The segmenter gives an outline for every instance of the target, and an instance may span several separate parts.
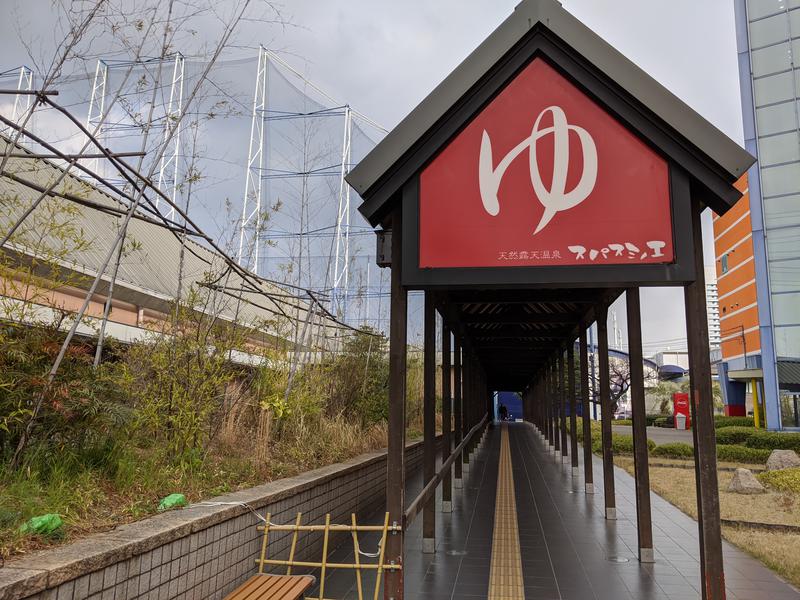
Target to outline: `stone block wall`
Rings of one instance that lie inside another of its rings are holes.
[[[162,514],[50,550],[8,561],[0,570],[0,600],[34,599],[39,600],[117,600],[212,599],[221,598],[256,572],[255,560],[259,555],[262,532],[257,531],[258,520],[248,509],[238,505],[212,503],[244,502],[260,514],[270,511],[272,522],[292,523],[297,512],[303,512],[303,523],[323,523],[325,514],[330,512],[333,523],[349,523],[352,511],[362,518],[377,511],[385,502],[386,453],[380,452],[360,456],[348,461],[212,499],[204,506],[195,506]],[[296,551],[298,559],[318,560],[321,555],[321,536],[300,535]],[[407,467],[410,472],[422,465],[422,443],[416,442],[407,446]],[[288,533],[278,537],[271,535],[270,554],[275,556],[288,548],[290,537]]]

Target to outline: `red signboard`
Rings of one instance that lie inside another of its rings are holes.
[[[670,263],[674,261],[667,162],[543,60],[535,59],[452,140],[420,174],[419,267],[506,267],[523,266]]]

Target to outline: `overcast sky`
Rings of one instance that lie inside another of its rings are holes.
[[[390,129],[398,122],[514,10],[517,0],[450,0],[391,2],[370,0],[332,1],[300,0],[290,5],[295,22],[302,27],[288,29],[283,37],[283,51],[303,57],[307,75],[337,97],[343,98]],[[563,6],[735,141],[743,142],[732,2],[726,0],[565,0]],[[667,346],[685,348],[684,306],[681,289],[645,289],[642,294],[645,353],[652,353]],[[625,315],[624,300],[614,306],[625,346]],[[713,250],[706,235],[706,263],[713,263]]]
[[[514,10],[517,0],[295,0],[284,3],[282,10],[293,24],[284,28],[247,26],[237,42],[244,52],[262,42],[274,49],[321,88],[391,129],[496,27]],[[742,132],[732,4],[727,0],[564,0],[563,6],[739,144]],[[645,352],[650,353],[667,345],[686,347],[677,339],[685,337],[682,295],[679,290],[660,289],[643,292]],[[41,13],[46,1],[3,0],[14,3],[21,20],[3,19],[0,23],[0,71],[27,61],[14,29],[16,22],[23,22],[28,39],[40,39],[45,47],[52,31],[49,17]],[[624,327],[624,304],[617,309],[619,323]],[[706,262],[714,261],[711,251],[706,247]]]

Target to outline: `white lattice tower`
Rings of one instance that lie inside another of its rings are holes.
[[[349,106],[345,106],[340,181],[337,218],[335,232],[335,252],[333,264],[332,307],[332,312],[340,318],[346,320],[349,281],[350,243],[350,188],[345,179],[348,172],[351,154],[352,111]]]
[[[180,148],[181,119],[183,107],[184,79],[184,58],[182,54],[178,53],[175,55],[169,101],[165,114],[164,129],[164,143],[170,146],[164,148],[161,156],[158,180],[158,187],[170,200],[172,204],[167,204],[163,209],[163,215],[170,219],[174,218],[175,210],[174,205],[177,201],[178,191],[178,176]],[[160,198],[156,196],[156,210],[160,205]]]
[[[19,124],[31,108],[34,96],[27,94],[16,94],[12,111],[11,119],[14,123]],[[33,91],[34,76],[33,72],[29,67],[21,66],[19,71],[17,91]],[[8,127],[9,133],[12,133]]]
[[[243,201],[242,216],[240,224],[239,246],[237,260],[239,264],[257,274],[259,258],[259,241],[261,221],[262,186],[264,155],[264,143],[266,122],[267,92],[268,51],[260,45],[253,104],[245,187]]]
[[[105,113],[105,103],[108,74],[108,66],[103,60],[98,59],[90,98],[86,124],[86,129],[98,139],[102,139],[101,135],[103,131],[95,131],[97,127],[101,124]],[[84,162],[85,166],[95,172],[102,175],[99,170],[100,163],[98,159],[86,159]],[[88,152],[95,153],[99,150],[90,144]]]

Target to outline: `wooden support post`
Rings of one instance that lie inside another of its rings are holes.
[[[610,395],[610,382],[607,325],[607,317],[608,307],[604,304],[598,307],[597,316],[599,367],[599,380],[601,407],[601,421],[603,460],[604,492],[605,509],[606,519],[616,520],[615,489],[612,443],[612,422],[613,418]]]
[[[554,452],[556,460],[560,461],[561,453],[560,419],[559,410],[560,403],[558,398],[560,392],[560,388],[557,375],[557,360],[555,359],[551,362],[550,373],[552,391],[550,401],[553,408],[553,432]]]
[[[692,204],[692,231],[694,246],[695,281],[685,286],[685,300],[690,376],[690,400],[695,456],[695,469],[697,494],[702,594],[703,600],[723,600],[726,596],[722,548],[716,455],[715,429],[706,306],[701,222],[699,217],[703,206],[694,198]]]
[[[402,209],[398,205],[392,216],[392,253],[390,307],[388,443],[386,503],[391,525],[402,525],[405,506],[405,443],[406,375],[407,365],[406,356],[407,334],[407,291],[402,285]],[[387,572],[384,588],[384,600],[403,600],[403,570],[392,569]],[[404,546],[402,531],[394,531],[388,536],[385,560],[390,564],[402,566]]]
[[[564,353],[561,349],[558,356],[558,368],[559,390],[558,398],[559,400],[560,426],[562,463],[569,463],[569,451],[568,446],[569,442],[567,432],[567,419],[566,408],[567,390],[565,368],[565,362]]]
[[[649,476],[646,414],[643,365],[640,296],[638,288],[628,288],[626,292],[626,299],[630,382],[629,387],[631,399],[636,497],[638,539],[639,543],[639,561],[645,563],[654,562]]]
[[[454,377],[453,381],[454,431],[454,446],[456,447],[460,445],[463,439],[463,423],[464,419],[463,410],[462,387],[461,350],[460,336],[454,334],[453,373]],[[454,487],[459,490],[462,486],[462,460],[458,456],[454,461]]]
[[[577,433],[577,409],[575,383],[575,372],[574,339],[568,343],[567,350],[567,392],[569,400],[570,436],[571,464],[573,477],[579,476],[579,463]]]
[[[585,493],[590,494],[594,494],[593,471],[593,459],[591,445],[591,418],[589,378],[587,334],[586,329],[581,329],[579,341],[580,345],[580,386],[582,409],[582,431],[583,445]]]
[[[451,335],[447,326],[443,324],[442,331],[442,458],[443,462],[451,454],[453,446],[451,433],[452,421],[451,370]],[[452,512],[452,471],[448,468],[442,482],[442,512],[447,513]]]
[[[472,373],[471,356],[469,352],[464,352],[462,366],[462,372],[463,388],[462,392],[463,410],[462,439],[466,439],[468,433],[472,426],[473,412],[473,406],[472,402],[473,398]],[[465,475],[469,472],[469,462],[472,439],[466,445],[462,457],[462,470]]]
[[[550,453],[554,453],[556,444],[555,435],[556,435],[555,418],[556,416],[553,409],[553,400],[554,394],[551,364],[548,364],[546,372],[547,387],[545,400],[548,412],[549,448]]]
[[[436,379],[436,316],[432,292],[426,290],[424,302],[424,338],[423,361],[423,471],[424,485],[428,484],[434,477],[436,473],[436,436],[435,423],[436,401],[435,385]],[[423,553],[435,553],[435,508],[436,494],[434,493],[423,509]]]

